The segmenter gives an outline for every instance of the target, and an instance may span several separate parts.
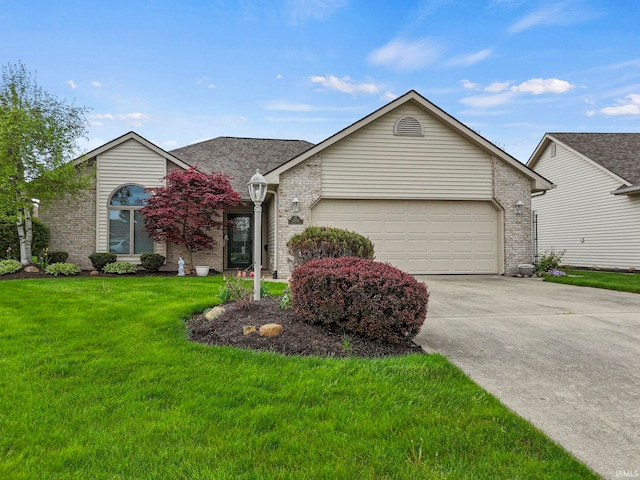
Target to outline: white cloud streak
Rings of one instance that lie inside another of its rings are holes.
[[[490,57],[494,50],[491,49],[484,49],[477,52],[465,55],[457,56],[446,62],[446,66],[468,66],[473,65],[482,61]]]
[[[508,29],[508,34],[516,34],[540,26],[564,26],[577,24],[586,22],[600,17],[602,13],[593,9],[593,7],[580,0],[565,0],[539,9],[530,13],[511,25]]]
[[[100,82],[96,80],[95,80],[91,82],[91,85],[94,87],[98,88],[102,87],[102,86],[101,82]]]
[[[73,80],[69,80],[65,82],[70,86],[71,89],[75,90],[78,86]]]
[[[375,94],[379,93],[379,87],[373,83],[356,83],[348,76],[341,77],[341,79],[333,75],[328,75],[324,76],[314,76],[310,77],[311,82],[318,84],[327,89],[339,91],[344,93],[357,94]]]
[[[390,68],[398,71],[407,72],[419,70],[433,63],[440,58],[444,50],[443,47],[427,38],[411,41],[404,40],[396,38],[385,45],[371,52],[367,60],[372,64]]]
[[[621,104],[614,106],[606,107],[600,110],[600,113],[606,116],[635,115],[640,115],[640,94],[629,94],[623,100],[619,102]]]
[[[309,20],[321,21],[329,17],[339,10],[348,5],[348,0],[289,0],[288,4],[290,11],[291,18],[294,24],[299,24],[304,23]]]
[[[145,121],[152,119],[149,115],[137,112],[115,115],[110,113],[102,114],[93,114],[88,117],[92,125],[96,126],[100,126],[104,125],[105,121],[120,121],[132,127],[142,127]]]

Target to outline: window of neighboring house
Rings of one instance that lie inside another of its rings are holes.
[[[134,255],[153,252],[153,241],[144,230],[144,217],[139,211],[144,205],[149,196],[143,187],[135,185],[126,185],[113,192],[108,205],[109,217],[109,252],[120,255]]]

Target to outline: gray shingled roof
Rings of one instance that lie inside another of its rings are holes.
[[[188,164],[207,172],[220,172],[230,175],[232,187],[244,197],[248,197],[247,184],[257,169],[263,174],[275,168],[314,146],[314,144],[301,140],[257,139],[252,138],[218,137],[213,139],[172,150],[171,154]]]
[[[640,184],[640,133],[549,133],[549,135],[585,156],[634,185]]]

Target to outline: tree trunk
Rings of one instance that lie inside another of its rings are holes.
[[[24,210],[18,212],[16,221],[20,245],[20,261],[23,266],[31,265],[32,261],[32,235],[33,233],[32,228],[31,211],[27,208],[22,209]]]

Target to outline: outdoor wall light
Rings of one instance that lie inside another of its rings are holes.
[[[299,201],[297,197],[294,197],[292,201],[292,203],[293,211],[297,212],[299,209]]]
[[[518,214],[518,215],[522,213],[523,203],[520,199],[516,204],[515,209],[516,214]]]

